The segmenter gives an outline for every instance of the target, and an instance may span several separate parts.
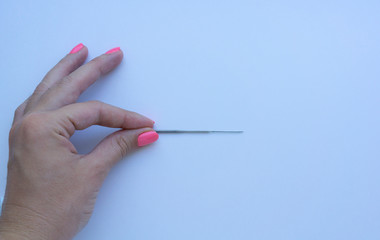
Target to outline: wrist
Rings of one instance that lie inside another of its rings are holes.
[[[28,231],[24,231],[26,230],[24,228],[13,223],[9,222],[2,217],[0,217],[0,239],[3,240],[30,240],[32,236],[28,236]]]
[[[3,207],[2,215],[0,217],[0,240],[11,240],[15,239],[20,240],[35,240],[59,239],[63,239],[57,230],[51,224],[48,220],[43,217],[39,214],[30,209],[18,206],[12,205],[11,206],[7,205],[8,206]]]
[[[0,231],[0,239],[3,240],[28,240],[30,239],[25,237],[25,236],[17,234],[17,233],[10,232],[6,232]]]

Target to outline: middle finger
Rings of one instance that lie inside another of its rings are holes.
[[[45,93],[41,98],[38,104],[34,109],[36,111],[45,111],[50,110],[57,109],[68,104],[75,103],[83,91],[84,91],[91,85],[101,76],[109,72],[118,66],[122,60],[123,54],[120,48],[114,48],[102,55],[92,60],[65,77],[59,82]]]

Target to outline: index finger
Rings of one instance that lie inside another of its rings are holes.
[[[75,130],[82,130],[93,125],[97,125],[114,128],[131,129],[135,129],[147,127],[153,127],[154,121],[144,116],[134,112],[129,111],[97,101],[91,101],[87,102],[71,104],[52,112],[52,116],[57,117],[57,122],[63,127],[64,135],[68,138],[74,134]]]

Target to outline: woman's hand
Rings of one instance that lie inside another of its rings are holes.
[[[83,65],[88,53],[87,48],[80,43],[47,74],[31,96],[16,110],[9,140],[10,145],[7,184],[2,213],[0,220],[0,239],[70,239],[85,226],[91,216],[97,195],[104,179],[113,165],[127,154],[136,148],[157,141],[158,135],[152,129],[154,122],[144,116],[96,101],[81,103],[76,102],[81,93],[97,80],[100,76],[109,72],[119,65],[123,58],[123,54],[120,48],[115,48]],[[75,148],[69,139],[75,131],[87,128],[93,125],[98,125],[122,129],[105,138],[91,153],[84,155],[78,154]]]

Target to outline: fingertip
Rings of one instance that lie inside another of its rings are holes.
[[[103,162],[107,166],[113,166],[117,162],[127,155],[132,153],[139,148],[153,143],[158,140],[159,136],[152,128],[146,127],[138,129],[130,130],[120,130],[111,134],[101,141],[89,155],[96,162]]]
[[[85,46],[80,50],[87,56],[88,52],[88,50],[87,46],[83,45]]]
[[[115,58],[116,59],[117,59],[116,61],[120,63],[122,61],[124,54],[120,47],[117,47],[113,48],[104,53],[104,55],[109,56],[111,56]]]
[[[137,141],[137,145],[140,147],[148,145],[153,143],[157,141],[159,137],[158,133],[152,129],[153,130],[146,131],[138,135]]]
[[[74,47],[69,53],[69,54],[73,54],[79,52],[80,51],[85,47],[83,43],[80,43]]]
[[[77,45],[66,55],[67,56],[63,59],[78,59],[76,60],[75,61],[76,65],[74,70],[81,65],[86,59],[88,55],[88,48],[82,43],[81,43]],[[79,66],[78,65],[77,61],[79,62]]]
[[[149,121],[149,127],[152,127],[152,129],[155,123],[155,121],[151,120],[153,119],[147,118]]]
[[[124,114],[124,122],[123,127],[126,129],[137,129],[146,127],[150,128],[154,128],[153,127],[156,122],[146,116],[143,115],[139,113],[133,111],[129,111],[121,108]]]
[[[107,51],[105,54],[110,54],[120,52],[122,52],[120,47],[117,47],[113,48]]]
[[[124,56],[124,53],[120,48],[120,53],[119,54],[121,57],[122,60]]]

